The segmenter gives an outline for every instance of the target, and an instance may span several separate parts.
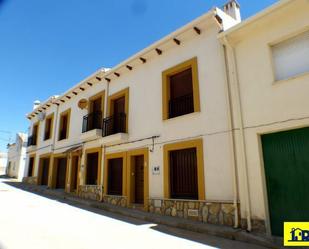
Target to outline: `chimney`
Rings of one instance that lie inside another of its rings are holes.
[[[239,22],[241,22],[240,7],[239,3],[235,0],[229,0],[224,6],[223,8],[224,12],[230,16],[234,19]]]
[[[37,101],[34,101],[33,108],[33,110],[37,108],[40,104],[41,102],[39,100],[35,100]]]

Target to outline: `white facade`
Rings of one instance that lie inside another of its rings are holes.
[[[234,225],[239,227],[238,221],[249,230],[262,227],[270,231],[260,136],[271,132],[308,126],[308,86],[307,57],[298,53],[296,57],[304,59],[300,63],[303,67],[301,74],[277,81],[274,63],[280,66],[282,53],[286,48],[275,45],[296,35],[308,32],[309,22],[308,15],[309,9],[307,0],[292,1],[284,0],[240,24],[239,6],[234,0],[223,9],[232,16],[216,8],[109,70],[101,69],[76,85],[60,96],[52,98],[41,104],[27,116],[31,121],[31,135],[34,125],[38,125],[36,144],[28,148],[28,168],[31,157],[34,177],[42,178],[42,170],[40,159],[47,157],[54,158],[66,155],[71,166],[72,152],[80,151],[79,185],[85,185],[86,164],[87,150],[96,149],[100,152],[98,185],[106,186],[106,158],[116,154],[129,155],[133,150],[146,149],[149,154],[148,164],[148,175],[149,199],[165,200],[172,199],[166,196],[166,175],[165,149],[168,145],[184,143],[194,140],[202,141],[202,177],[199,181],[205,194],[199,201],[233,205],[235,213]],[[197,60],[197,71],[199,102],[199,111],[169,119],[164,119],[164,72],[192,59]],[[93,130],[82,133],[83,119],[88,113],[88,109],[78,107],[81,101],[89,104],[90,99],[99,93],[103,94],[104,99],[103,118],[110,117],[109,99],[116,94],[125,90],[128,107],[126,112],[128,120],[127,131],[103,137],[101,130]],[[68,138],[59,141],[61,114],[69,110]],[[44,140],[47,118],[53,115],[52,135],[50,139]],[[50,162],[48,186],[54,186],[55,166]],[[70,187],[71,171],[70,165],[67,171],[66,189]],[[300,44],[307,39],[302,37]]]
[[[11,144],[8,145],[8,151],[7,156],[8,154],[7,163],[7,175],[11,177],[17,178],[18,180],[22,180],[26,175],[25,167],[26,157],[26,152],[27,134],[21,133],[17,133],[16,135],[16,139],[15,143]]]
[[[227,50],[231,96],[233,111],[235,135],[235,140],[238,162],[238,177],[240,197],[242,217],[249,217],[254,220],[265,220],[268,233],[270,234],[270,222],[261,137],[266,134],[282,131],[287,131],[309,126],[308,96],[306,94],[309,90],[309,66],[308,62],[309,44],[308,28],[309,24],[309,3],[305,0],[290,1],[286,0],[280,2],[233,28],[218,35]]]

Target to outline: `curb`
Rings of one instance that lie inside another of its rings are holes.
[[[138,210],[121,207],[106,203],[83,199],[69,194],[48,189],[39,188],[33,185],[23,184],[19,188],[44,195],[60,201],[65,200],[69,201],[71,204],[80,205],[102,210],[120,215],[145,221],[182,229],[194,232],[203,233],[223,238],[257,245],[276,249],[285,248],[279,244],[280,242],[276,241],[271,238],[263,237],[255,234],[249,233],[243,230],[224,226],[203,223],[184,219],[150,213]]]

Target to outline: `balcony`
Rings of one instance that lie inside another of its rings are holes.
[[[105,144],[109,144],[117,142],[122,142],[127,140],[128,138],[127,130],[126,125],[126,114],[124,113],[120,113],[103,119],[103,132],[102,130],[103,141]]]
[[[83,121],[82,130],[81,139],[85,141],[99,138],[102,134],[102,112],[94,112],[88,114],[83,117]]]
[[[191,93],[186,95],[172,99],[169,102],[169,118],[173,118],[179,116],[180,116],[194,112],[194,108],[193,93]]]
[[[120,113],[103,119],[103,137],[104,137],[119,133],[126,133],[126,114],[124,113]]]
[[[36,135],[32,135],[28,137],[27,147],[34,146],[38,145],[37,144],[37,136]]]

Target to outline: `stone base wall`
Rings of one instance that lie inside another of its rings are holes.
[[[190,219],[207,223],[225,225],[229,226],[233,226],[235,222],[235,218],[234,214],[235,210],[233,203],[214,202],[200,201],[180,200],[158,199],[149,199],[149,212],[164,215],[183,218]]]
[[[94,200],[99,201],[101,200],[101,198],[103,191],[103,186],[101,185],[80,185],[79,187],[78,185],[78,190],[77,192],[79,197],[86,199]]]
[[[24,177],[22,180],[22,182],[29,184],[31,184],[36,185],[37,183],[37,177],[33,176],[34,177]]]
[[[254,219],[251,219],[251,223],[252,231],[254,232],[261,233],[265,234],[266,233],[266,229],[265,222],[264,220],[256,219],[252,218]],[[241,228],[245,230],[247,229],[247,219],[243,219],[242,217],[240,224]]]
[[[118,196],[110,195],[106,195],[102,197],[104,202],[119,206],[124,207],[128,206],[127,205],[127,197],[125,196]]]

